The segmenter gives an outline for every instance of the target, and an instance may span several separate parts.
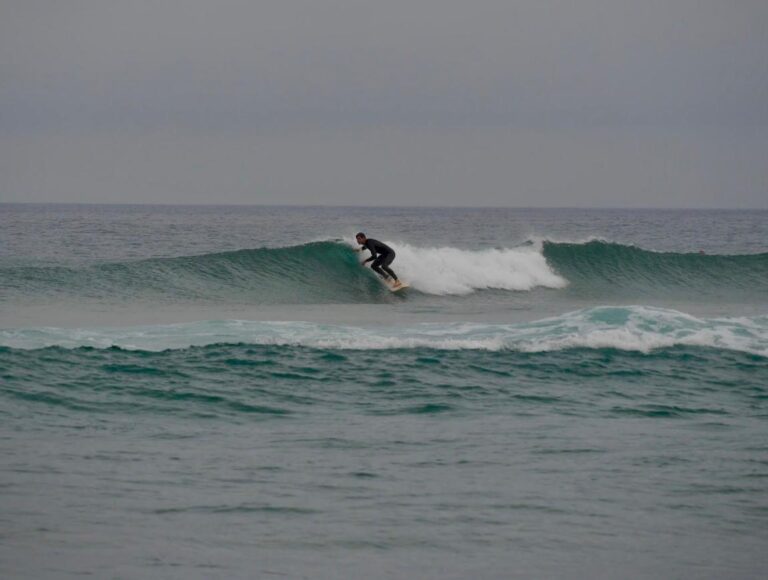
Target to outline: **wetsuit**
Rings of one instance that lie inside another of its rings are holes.
[[[398,280],[397,276],[389,267],[395,257],[395,253],[393,249],[387,245],[377,240],[368,237],[363,245],[363,247],[371,252],[371,257],[364,262],[372,261],[371,268],[384,278],[391,277],[394,281]]]

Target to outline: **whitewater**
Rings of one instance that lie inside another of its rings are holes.
[[[730,211],[562,210],[454,208],[380,208],[0,205],[0,547],[1,577],[59,578],[73,576],[172,578],[250,577],[383,578],[614,577],[618,569],[630,577],[759,578],[766,569],[768,449],[768,213]],[[361,229],[396,249],[393,269],[412,287],[394,295],[361,265],[353,234]]]
[[[487,350],[513,350],[535,352],[573,348],[609,348],[647,353],[651,350],[681,345],[717,348],[768,356],[768,317],[701,320],[676,311],[637,306],[624,308],[604,307],[569,313],[562,316],[519,325],[493,325],[472,323],[424,324],[413,327],[354,327],[302,322],[265,322],[242,320],[210,321],[169,325],[94,329],[41,328],[0,330],[0,347],[37,349],[55,346],[66,348],[90,347],[156,351],[222,344],[247,344],[359,350],[371,350],[413,348]]]

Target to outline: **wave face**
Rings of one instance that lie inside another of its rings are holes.
[[[91,298],[138,296],[168,296],[174,299],[209,300],[241,300],[255,303],[348,302],[364,301],[383,294],[385,289],[359,267],[355,254],[348,246],[333,242],[315,242],[293,247],[251,249],[186,257],[160,258],[126,262],[106,263],[81,267],[33,266],[6,268],[2,272],[4,285],[14,291],[27,294],[70,294]]]
[[[106,349],[115,347],[128,350],[152,351],[175,350],[225,344],[239,344],[269,346],[289,346],[344,350],[377,350],[414,349],[548,352],[575,349],[608,349],[647,353],[655,350],[683,346],[738,351],[768,358],[768,316],[733,318],[700,319],[677,311],[643,306],[590,308],[530,323],[516,324],[426,323],[408,327],[358,327],[300,322],[212,321],[156,326],[90,329],[45,328],[0,330],[0,346],[18,349],[37,349],[49,347]]]
[[[252,303],[286,303],[371,302],[390,295],[370,270],[359,266],[360,256],[349,245],[336,241],[323,241],[283,248],[265,248],[183,257],[100,264],[82,267],[36,266],[6,267],[1,270],[3,286],[11,291],[27,295],[73,294],[80,297],[171,296],[175,299],[243,300]],[[473,251],[450,248],[420,248],[397,243],[397,260],[393,267],[416,291],[436,295],[454,295],[467,294],[479,289],[528,290],[540,286],[562,288],[567,282],[552,271],[541,253],[532,248]]]
[[[655,252],[636,247],[603,241],[595,240],[584,243],[560,243],[544,241],[543,253],[547,261],[556,271],[570,282],[574,291],[584,291],[590,295],[607,296],[614,294],[652,295],[660,293],[681,292],[690,298],[694,294],[704,292],[725,297],[768,296],[768,253],[741,255],[709,255],[694,253]]]

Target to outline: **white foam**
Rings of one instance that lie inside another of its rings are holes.
[[[57,346],[67,348],[87,347],[104,348],[113,347],[156,351],[224,343],[244,343],[262,345],[289,345],[338,349],[375,350],[402,348],[431,348],[445,350],[514,350],[526,352],[539,352],[578,348],[610,348],[647,353],[656,349],[680,345],[713,347],[768,356],[768,317],[701,319],[676,311],[640,306],[625,307],[601,307],[582,310],[530,323],[514,325],[477,324],[473,323],[421,324],[408,327],[364,327],[329,325],[304,322],[210,321],[182,324],[120,328],[82,329],[45,328],[0,330],[0,346],[29,349]]]
[[[419,247],[404,243],[385,241],[396,250],[396,259],[392,266],[398,276],[410,283],[412,287],[422,292],[437,295],[464,295],[480,289],[497,289],[519,291],[527,291],[536,287],[563,288],[568,282],[552,270],[541,252],[541,248],[531,247],[504,249],[468,250],[450,247]]]
[[[702,346],[747,352],[768,356],[768,317],[700,319],[678,311],[642,306],[625,307],[600,307],[569,313],[559,317],[540,321],[518,335],[515,345],[521,350],[529,352],[551,351],[572,348],[610,348],[647,353],[657,349],[675,346]]]

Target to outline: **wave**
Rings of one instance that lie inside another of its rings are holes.
[[[15,266],[0,269],[0,283],[4,289],[27,296],[65,294],[87,297],[165,296],[181,299],[241,300],[251,303],[288,303],[367,302],[390,298],[390,294],[378,281],[370,269],[360,267],[360,257],[351,246],[340,241],[320,241],[290,247],[251,249],[186,257],[162,258],[74,267],[52,266]],[[470,251],[453,248],[420,248],[404,244],[397,244],[397,260],[393,267],[418,292],[436,295],[452,295],[467,294],[479,289],[528,290],[540,286],[562,288],[568,283],[552,271],[540,251],[532,248]]]
[[[392,268],[413,287],[409,295],[460,296],[483,290],[528,292],[538,288],[561,290],[567,288],[568,296],[629,299],[660,295],[705,296],[737,300],[741,298],[764,300],[768,293],[768,253],[736,256],[662,252],[598,240],[579,243],[533,242],[514,248],[470,250],[451,247],[420,247],[402,243],[392,243],[398,254]],[[249,249],[192,256],[94,264],[84,266],[8,265],[0,268],[0,296],[57,298],[62,295],[108,300],[133,299],[201,300],[266,304],[366,303],[395,299],[368,269],[359,267],[360,257],[349,244],[337,240],[314,242],[290,247]]]
[[[121,349],[151,351],[175,350],[219,344],[248,344],[355,350],[379,350],[425,348],[443,350],[471,350],[540,352],[575,349],[613,349],[648,353],[654,350],[679,346],[695,346],[737,351],[768,357],[768,316],[733,318],[700,319],[678,311],[644,306],[596,307],[524,324],[502,325],[469,323],[423,324],[405,328],[340,326],[305,322],[267,322],[234,320],[123,328],[86,329],[45,328],[0,330],[0,346],[17,349],[37,349],[56,346],[71,349],[85,347],[103,349],[117,347]]]
[[[655,252],[637,247],[599,240],[593,240],[579,243],[542,242],[542,253],[555,271],[571,283],[570,289],[575,292],[585,291],[591,295],[606,296],[617,294],[625,296],[630,292],[634,295],[647,295],[682,291],[689,297],[694,293],[718,294],[732,298],[747,295],[764,297],[768,295],[768,253],[740,255],[709,255],[698,253]]]

